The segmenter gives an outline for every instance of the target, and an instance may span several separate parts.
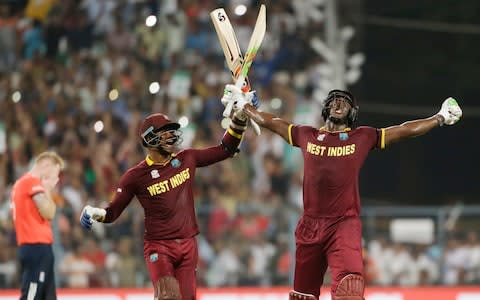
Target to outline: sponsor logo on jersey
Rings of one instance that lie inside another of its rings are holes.
[[[323,141],[325,137],[325,134],[323,133],[321,134],[319,134],[317,138],[318,141]]]
[[[157,171],[159,170],[152,170],[151,173],[151,177],[154,178],[159,178],[160,176],[159,172]]]

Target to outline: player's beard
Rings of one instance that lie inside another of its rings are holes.
[[[347,125],[348,123],[348,117],[346,116],[342,118],[340,118],[334,117],[330,115],[328,119],[333,123],[336,125]]]
[[[173,134],[176,132],[178,133],[178,130],[174,130],[176,131],[171,131],[165,133],[167,134],[160,137],[160,141],[156,149],[161,155],[165,156],[169,156],[173,153],[177,152],[178,150],[178,144],[182,142],[182,138],[181,138],[180,134]]]
[[[178,148],[177,146],[179,141],[182,141],[178,138],[171,138],[173,139],[168,139],[161,142],[156,148],[159,153],[164,156],[169,156],[173,153],[177,152]]]
[[[156,149],[161,155],[166,156],[170,156],[171,154],[175,152],[176,148],[174,145],[161,145],[163,146],[158,146]]]

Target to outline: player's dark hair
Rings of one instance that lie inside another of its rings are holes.
[[[356,121],[359,107],[357,106],[355,98],[350,92],[342,90],[335,89],[330,91],[327,96],[327,97],[324,101],[324,106],[322,110],[322,117],[325,122],[329,118],[330,114],[331,103],[337,98],[342,98],[349,102],[351,107],[347,116],[346,122],[348,127],[353,127]]]

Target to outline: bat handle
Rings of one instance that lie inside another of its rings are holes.
[[[245,81],[246,76],[241,74],[237,77],[237,78],[235,82],[235,84],[238,88],[242,89],[243,87],[243,85]]]
[[[233,101],[229,101],[225,107],[224,111],[223,112],[223,116],[229,118],[230,118],[231,112],[233,108]]]
[[[251,124],[253,129],[257,136],[259,136],[261,134],[261,130],[260,127],[254,120],[250,119],[249,118],[250,124]]]

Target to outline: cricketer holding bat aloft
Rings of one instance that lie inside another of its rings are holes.
[[[155,113],[145,118],[140,127],[141,144],[147,149],[148,154],[144,160],[128,170],[122,175],[112,202],[104,209],[86,205],[79,220],[83,227],[90,229],[94,221],[106,223],[114,222],[135,196],[143,207],[145,216],[144,249],[144,258],[154,289],[154,300],[196,300],[196,271],[198,256],[196,237],[199,233],[194,207],[194,179],[196,168],[207,166],[231,157],[236,153],[246,126],[246,120],[234,117],[218,145],[203,149],[187,149],[177,152],[177,147],[181,142],[180,124],[171,121],[165,114]]]
[[[361,235],[360,202],[358,178],[360,170],[369,152],[374,149],[382,149],[394,142],[407,138],[423,135],[436,127],[455,124],[463,114],[454,98],[449,98],[444,101],[439,112],[431,117],[406,122],[402,124],[385,128],[376,128],[365,126],[354,128],[358,110],[357,104],[353,95],[347,91],[335,90],[330,91],[324,103],[322,114],[325,124],[322,128],[292,124],[269,113],[259,111],[249,103],[249,95],[243,93],[233,85],[227,85],[226,92],[234,102],[234,111],[241,111],[260,125],[283,137],[289,144],[301,149],[304,162],[303,197],[304,212],[299,221],[295,232],[296,246],[294,290],[290,292],[290,299],[318,299],[327,267],[331,269],[332,277],[331,293],[333,300],[364,300],[364,271],[362,258]]]

